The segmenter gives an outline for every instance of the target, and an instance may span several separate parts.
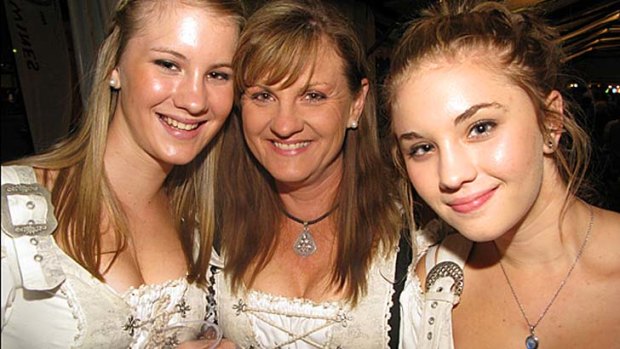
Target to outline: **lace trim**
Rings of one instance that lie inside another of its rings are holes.
[[[206,300],[207,302],[205,314],[206,314],[204,319],[211,322],[216,325],[218,325],[217,318],[218,318],[217,313],[217,306],[215,286],[216,280],[215,274],[219,273],[219,269],[212,265],[210,267],[211,274],[209,277],[209,284],[207,288]]]
[[[128,317],[126,322],[123,326],[123,330],[135,339],[139,336],[145,333],[148,335],[147,341],[144,346],[145,349],[156,348],[160,348],[169,349],[173,348],[181,343],[180,335],[182,331],[187,330],[190,326],[189,324],[185,325],[181,323],[175,324],[171,321],[176,316],[186,319],[187,313],[192,309],[186,300],[186,294],[190,285],[187,282],[184,277],[176,280],[171,280],[161,284],[145,284],[136,288],[131,287],[124,293],[123,298],[134,309],[133,314]],[[142,303],[150,301],[153,297],[153,306],[149,313],[153,317],[141,318],[137,314],[136,308]],[[182,295],[176,302],[170,293],[179,287],[183,287],[181,291]]]
[[[310,300],[299,298],[288,298],[280,296],[272,295],[259,291],[252,290],[251,293],[260,300],[269,302],[273,307],[254,307],[247,304],[243,299],[239,299],[237,303],[232,306],[235,313],[238,316],[244,313],[255,318],[268,325],[288,335],[289,340],[274,345],[273,348],[279,348],[300,341],[317,348],[328,348],[330,343],[318,343],[312,340],[309,336],[315,333],[338,324],[345,328],[347,327],[349,322],[353,320],[351,315],[342,308],[338,302],[331,302],[317,303]],[[294,332],[277,324],[268,318],[268,315],[274,315],[295,318],[299,318],[317,320],[322,320],[323,323],[301,333]],[[293,309],[298,309],[302,306],[306,307],[310,307],[321,312],[325,310],[333,310],[333,314],[329,315],[313,314],[305,313],[293,310],[278,310],[273,308],[283,304],[289,306]]]
[[[59,290],[59,291],[67,301],[67,304],[71,311],[74,318],[77,322],[77,333],[74,337],[74,343],[71,348],[79,348],[83,343],[84,337],[86,330],[86,317],[78,303],[77,297],[71,289],[62,287]]]

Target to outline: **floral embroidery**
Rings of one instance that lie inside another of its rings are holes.
[[[176,334],[172,334],[174,335],[167,337],[164,343],[163,349],[172,349],[179,345],[180,343],[179,339],[178,339]]]
[[[135,333],[135,330],[141,326],[140,321],[140,319],[136,318],[135,319],[133,315],[130,315],[127,322],[122,329],[129,332],[129,335],[133,337]]]
[[[191,310],[191,307],[186,303],[185,299],[182,299],[175,307],[181,315],[182,318],[185,318],[187,314],[187,312]]]
[[[236,310],[236,314],[237,316],[241,314],[241,312],[245,312],[247,309],[247,304],[242,301],[244,300],[240,299],[239,299],[237,304],[235,304],[233,305],[233,309]]]

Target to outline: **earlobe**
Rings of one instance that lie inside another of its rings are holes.
[[[109,82],[110,88],[114,90],[118,90],[121,88],[120,75],[118,69],[119,68],[114,68],[110,76]]]
[[[347,124],[347,128],[351,128],[354,129],[358,127],[359,123],[359,119],[363,111],[365,105],[366,99],[369,89],[369,84],[368,79],[364,78],[361,82],[361,88],[358,94],[351,105],[350,116]]]
[[[547,97],[546,104],[548,112],[546,113],[544,122],[545,126],[544,139],[544,151],[546,154],[550,154],[554,152],[559,144],[560,138],[563,132],[564,104],[563,98],[560,92],[554,89]]]

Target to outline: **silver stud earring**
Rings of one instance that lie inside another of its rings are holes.
[[[550,138],[547,142],[548,147],[552,149],[554,148],[555,144],[553,140],[551,139]]]
[[[357,129],[358,125],[356,121],[352,121],[349,127],[352,129]]]

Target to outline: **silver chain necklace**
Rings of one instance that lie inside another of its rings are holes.
[[[298,223],[303,225],[303,229],[299,234],[297,239],[293,246],[295,253],[303,257],[307,257],[315,253],[317,248],[315,241],[310,231],[309,226],[319,222],[328,217],[337,207],[337,205],[316,219],[306,221],[302,220],[283,210],[283,213],[290,219]]]
[[[574,261],[570,267],[567,273],[549,302],[541,313],[536,321],[532,324],[527,317],[524,308],[519,299],[511,282],[501,261],[501,255],[499,261],[500,267],[503,273],[514,298],[519,308],[521,313],[529,328],[530,335],[526,338],[525,343],[526,349],[537,349],[539,345],[539,339],[535,334],[535,330],[554,302],[563,288],[583,253],[586,245],[589,239],[594,220],[593,209],[590,207],[590,219],[583,243],[580,247]],[[499,256],[499,251],[495,245],[496,250]]]

